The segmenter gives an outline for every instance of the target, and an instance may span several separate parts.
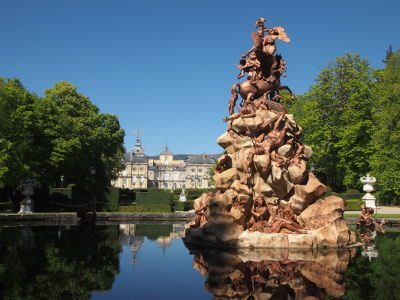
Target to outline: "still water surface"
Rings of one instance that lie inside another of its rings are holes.
[[[390,228],[385,235],[376,236],[374,247],[352,251],[299,252],[277,251],[244,251],[230,252],[213,249],[188,249],[180,238],[184,224],[142,224],[138,223],[90,227],[68,226],[17,226],[0,228],[0,299],[239,299],[360,299],[400,299],[400,231]]]

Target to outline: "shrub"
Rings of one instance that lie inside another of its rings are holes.
[[[50,189],[49,193],[50,207],[46,208],[44,206],[43,210],[47,210],[59,212],[59,211],[64,212],[73,212],[77,211],[76,203],[74,203],[73,196],[77,197],[77,192],[72,190],[76,188],[68,187],[66,188],[54,188]]]
[[[136,201],[136,193],[134,190],[126,189],[120,189],[119,192],[119,203],[122,204],[131,204],[131,203]]]
[[[210,189],[189,189],[191,190],[187,190],[187,199],[190,200],[194,200],[200,197],[203,193],[206,193],[212,190]]]
[[[83,188],[77,186],[73,186],[68,188],[54,188],[50,189],[50,193],[49,197],[51,202],[50,207],[44,209],[46,210],[68,212],[75,212],[85,206],[91,206],[94,199],[94,195],[89,191]],[[119,189],[114,187],[107,187],[104,194],[98,193],[96,195],[96,211],[118,211],[119,202]]]
[[[106,202],[101,205],[99,210],[102,211],[108,211],[106,212],[114,211],[118,211],[119,205],[119,201],[120,191],[118,188],[112,187],[108,187],[108,188],[105,194],[105,198],[104,201]]]
[[[360,199],[349,199],[345,201],[345,206],[346,206],[345,210],[348,211],[359,211],[361,210],[361,206],[365,203]]]
[[[176,201],[174,201],[175,205],[175,210],[178,211],[189,211],[193,209],[194,207],[194,200],[188,200],[184,202]]]
[[[66,188],[54,188],[50,189],[50,197],[54,199],[61,199],[65,200],[66,199],[71,200],[72,198],[72,188],[68,187]]]
[[[361,199],[363,195],[364,194],[359,191],[354,189],[350,189],[345,192],[340,194],[340,198],[341,197],[346,200],[351,199]]]
[[[136,195],[136,202],[139,204],[143,204],[152,203],[156,204],[157,203],[162,204],[166,204],[169,206],[172,199],[173,199],[173,195],[171,192],[167,191],[149,191],[147,192],[137,192]]]
[[[13,203],[11,202],[4,202],[0,203],[0,211],[3,212],[7,211],[8,212],[12,212],[13,210]]]

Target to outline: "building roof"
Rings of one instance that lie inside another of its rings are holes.
[[[123,160],[123,162],[128,163],[128,162],[137,163],[142,163],[147,164],[147,158],[144,156],[138,156],[132,151],[125,153]]]
[[[168,150],[168,146],[166,146],[164,150],[160,153],[160,157],[162,155],[167,156],[171,156],[174,154]]]
[[[132,150],[133,154],[134,152],[136,156],[145,156],[144,150],[142,145],[141,142],[139,135],[139,133],[136,140],[136,142],[133,149]]]
[[[199,155],[189,155],[187,160],[187,164],[214,164],[217,160],[219,156],[220,155],[212,154],[201,154]]]

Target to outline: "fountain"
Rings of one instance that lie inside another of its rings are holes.
[[[368,207],[372,208],[375,212],[377,208],[376,205],[376,198],[370,193],[374,191],[373,185],[376,181],[376,178],[371,176],[368,173],[367,176],[364,176],[360,178],[360,181],[364,184],[363,187],[363,191],[367,193],[362,197],[362,199],[365,203],[365,206]]]
[[[281,55],[276,54],[276,41],[291,42],[283,27],[265,28],[265,18],[259,18],[255,24],[257,31],[251,34],[254,45],[240,60],[238,80],[247,74],[247,79],[240,83],[235,83],[231,90],[232,95],[228,106],[229,116],[225,118],[227,129],[225,133],[219,137],[217,142],[224,150],[224,154],[219,158],[214,177],[216,191],[204,194],[195,201],[195,216],[191,223],[186,226],[184,241],[188,244],[212,245],[234,248],[311,248],[344,247],[355,244],[355,235],[349,230],[343,217],[345,206],[344,200],[335,196],[323,197],[326,188],[306,165],[312,154],[312,149],[300,141],[302,129],[279,101],[283,97],[280,93],[285,90],[292,94],[289,87],[281,85],[280,80],[285,74],[286,64]],[[242,99],[240,107],[236,110],[236,104],[239,94]]]
[[[29,179],[28,179],[23,182],[22,187],[22,194],[24,198],[21,202],[20,207],[19,214],[32,213],[33,213],[33,201],[31,197],[34,193],[34,184],[33,180]]]
[[[179,202],[183,202],[187,201],[187,200],[184,187],[183,186],[179,197]]]

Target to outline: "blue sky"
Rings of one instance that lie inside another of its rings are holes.
[[[168,144],[170,150],[176,153],[217,153],[221,151],[215,140],[227,128],[222,119],[226,115],[231,86],[235,83],[238,71],[235,67],[241,55],[252,46],[250,32],[254,30],[254,21],[261,16],[267,17],[266,27],[283,26],[292,41],[289,45],[280,41],[278,49],[287,62],[287,77],[282,80],[298,95],[307,91],[320,70],[337,57],[349,52],[358,52],[376,68],[383,67],[382,60],[389,45],[395,50],[400,49],[400,1],[379,0],[291,1],[178,0],[129,1],[115,0],[12,0],[0,0],[0,77],[19,77],[28,89],[40,95],[57,82],[66,80],[77,86],[79,91],[89,97],[104,112],[116,114],[126,132],[125,143],[127,149],[131,149],[135,139],[134,129],[142,129],[142,140],[147,154],[156,155]]]

